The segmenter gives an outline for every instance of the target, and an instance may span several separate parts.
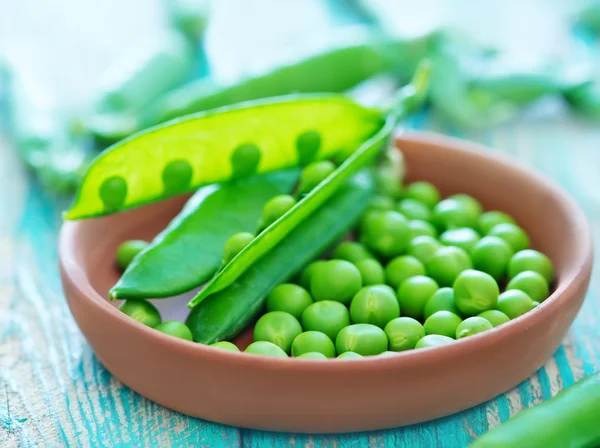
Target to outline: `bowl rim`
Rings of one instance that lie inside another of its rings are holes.
[[[76,262],[75,238],[79,222],[65,221],[60,231],[58,251],[60,267],[63,275],[69,282],[73,289],[99,311],[114,319],[116,323],[130,327],[132,331],[137,331],[150,342],[196,360],[212,361],[241,368],[249,367],[267,370],[276,369],[282,371],[289,369],[310,373],[320,372],[341,373],[352,369],[356,372],[395,370],[399,371],[444,362],[450,358],[456,358],[499,342],[522,330],[521,323],[528,322],[532,325],[544,319],[546,315],[570,298],[564,292],[570,287],[584,282],[593,260],[593,238],[590,224],[584,212],[577,202],[554,180],[532,168],[500,154],[490,153],[485,145],[428,131],[401,131],[395,133],[394,145],[401,150],[402,141],[433,145],[449,150],[469,153],[469,157],[475,157],[499,164],[504,169],[516,171],[531,178],[561,200],[569,211],[569,216],[581,231],[577,232],[573,246],[577,263],[557,285],[552,294],[536,308],[498,327],[443,346],[397,352],[395,356],[374,356],[351,359],[311,359],[279,358],[225,350],[163,334],[125,315],[107,301],[93,288],[84,271]]]

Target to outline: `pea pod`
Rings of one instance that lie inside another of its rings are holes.
[[[152,242],[149,247],[136,257],[110,292],[112,299],[134,299],[170,297],[193,289],[209,279],[217,270],[221,263],[224,243],[232,235],[238,232],[255,232],[258,227],[263,206],[273,196],[290,192],[299,176],[299,170],[291,169],[204,187],[198,190],[172,222]]]
[[[596,36],[600,34],[600,1],[595,0],[586,5],[579,13],[576,22],[577,25],[587,30]]]
[[[186,323],[192,331],[195,341],[208,344],[221,340],[229,340],[235,337],[255,319],[262,309],[268,293],[277,285],[290,279],[308,263],[319,255],[350,230],[367,206],[374,193],[374,186],[371,176],[365,172],[361,172],[339,190],[335,196],[330,199],[287,236],[285,243],[277,245],[267,256],[262,258],[249,269],[230,286],[209,297],[193,309],[187,319]]]
[[[600,445],[600,373],[596,372],[561,391],[557,395],[538,405],[522,411],[510,419],[479,438],[470,447],[475,448],[525,447],[530,448],[561,448],[565,447],[578,448],[592,448]]]
[[[592,118],[596,119],[600,118],[600,83],[597,81],[591,81],[582,85],[569,89],[564,92],[564,96],[569,105],[580,114]]]

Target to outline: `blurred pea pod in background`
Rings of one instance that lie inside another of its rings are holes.
[[[206,29],[208,23],[208,19],[210,15],[211,4],[211,0],[166,0],[167,13],[173,26],[180,31],[193,42],[200,40]]]

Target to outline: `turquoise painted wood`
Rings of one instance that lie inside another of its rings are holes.
[[[95,357],[73,321],[62,294],[56,265],[56,239],[60,224],[60,211],[67,205],[45,195],[23,169],[10,148],[0,141],[0,447],[67,446],[97,447],[158,446],[255,447],[293,446],[298,447],[464,447],[478,435],[507,419],[521,409],[543,401],[580,378],[600,368],[600,273],[596,265],[586,302],[564,343],[551,359],[527,381],[493,400],[452,416],[413,426],[369,433],[322,436],[283,434],[238,429],[191,418],[169,410],[142,397],[121,384],[106,371]],[[600,238],[600,128],[558,115],[542,116],[534,115],[489,131],[463,132],[442,126],[434,117],[420,116],[411,120],[410,126],[431,129],[481,142],[525,164],[535,167],[555,179],[578,200],[585,209],[593,226],[597,242]]]

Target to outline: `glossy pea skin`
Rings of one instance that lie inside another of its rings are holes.
[[[302,359],[327,359],[327,357],[323,354],[319,352],[307,352],[298,356],[297,358]]]
[[[486,236],[479,241],[473,248],[471,252],[471,257],[474,268],[490,275],[497,281],[504,280],[509,262],[514,253],[513,249],[506,241],[501,238],[493,236]]]
[[[493,326],[493,327],[497,327],[505,323],[509,322],[510,318],[506,314],[501,311],[497,310],[487,310],[477,315],[489,321]]]
[[[313,303],[312,297],[310,295],[305,289],[300,286],[289,283],[278,285],[271,291],[267,297],[266,307],[268,312],[280,311],[288,313],[295,317],[296,319],[300,319],[305,309]]]
[[[263,209],[262,220],[262,227],[265,228],[269,226],[295,206],[297,202],[296,199],[289,195],[278,195],[269,200],[265,205]]]
[[[379,261],[375,259],[367,259],[356,262],[355,265],[361,274],[362,282],[364,286],[385,284],[385,272],[383,267]]]
[[[554,269],[551,261],[546,255],[538,251],[530,249],[525,249],[515,254],[510,260],[508,267],[508,274],[509,278],[513,278],[520,273],[526,271],[533,271],[542,275],[548,283],[552,282],[554,275]]]
[[[397,205],[396,210],[402,214],[411,221],[417,219],[427,221],[431,218],[431,212],[429,207],[425,204],[417,200],[408,198],[400,200]]]
[[[407,254],[417,259],[425,264],[429,262],[434,256],[440,248],[441,246],[440,242],[434,238],[430,236],[418,236],[410,241],[407,248]]]
[[[419,201],[427,205],[430,209],[434,207],[440,200],[441,196],[437,188],[432,184],[428,182],[422,181],[417,181],[419,182],[414,182],[408,185],[405,190],[404,195],[405,198],[414,199]]]
[[[426,264],[426,270],[429,276],[433,278],[441,286],[452,286],[455,280],[461,272],[472,268],[472,263],[468,254],[462,249],[452,246],[439,248],[430,260]]]
[[[481,215],[478,221],[478,228],[482,235],[487,235],[491,229],[495,226],[499,224],[505,223],[516,224],[515,220],[509,215],[503,212],[499,211],[488,211]]]
[[[380,195],[376,195],[370,202],[367,211],[378,210],[393,210],[395,207],[395,201],[391,197],[387,196]]]
[[[513,249],[516,252],[529,248],[529,238],[525,232],[517,225],[509,223],[502,223],[495,226],[488,232],[488,236],[496,236],[506,241]]]
[[[184,323],[175,320],[171,320],[162,323],[154,327],[154,329],[168,335],[187,340],[192,342],[193,338],[191,331]]]
[[[349,351],[357,353],[364,356],[377,355],[386,351],[388,347],[388,339],[383,329],[371,324],[353,324],[341,330],[336,339],[336,349],[339,354]]]
[[[460,315],[460,311],[456,305],[454,298],[454,292],[452,288],[448,287],[442,287],[435,292],[426,302],[423,311],[424,320],[428,318],[435,313],[439,311],[448,311],[457,315]]]
[[[447,230],[440,235],[440,241],[443,245],[459,247],[469,253],[470,253],[480,239],[480,235],[474,230],[470,228],[458,228],[456,229],[451,229]]]
[[[498,301],[496,307],[500,311],[511,319],[518,317],[530,311],[533,307],[533,301],[526,293],[520,290],[515,289],[505,291],[499,295]]]
[[[467,202],[455,199],[444,199],[435,206],[432,213],[431,221],[438,230],[443,231],[449,229],[466,227],[475,228],[479,217],[475,209]]]
[[[367,213],[361,223],[360,230],[360,242],[377,254],[384,257],[393,257],[401,254],[405,249],[408,244],[410,235],[408,224],[408,220],[401,214],[395,211],[372,211]]]
[[[324,260],[317,260],[307,265],[302,271],[298,279],[299,285],[308,291],[310,288],[310,279],[312,274],[315,270],[320,269],[317,267],[327,262]]]
[[[426,335],[423,325],[415,319],[408,317],[399,317],[388,322],[385,327],[384,330],[389,342],[389,350],[396,352],[414,349],[417,342]]]
[[[142,251],[148,247],[148,242],[141,240],[130,240],[123,242],[118,248],[116,257],[117,265],[124,271],[134,258]]]
[[[516,289],[525,292],[533,301],[542,302],[549,296],[549,287],[548,283],[542,275],[533,271],[525,271],[518,274],[508,282],[506,289],[509,290]]]
[[[441,335],[453,338],[455,337],[457,329],[462,320],[458,315],[448,311],[438,311],[425,320],[424,329],[426,334],[432,334]]]
[[[311,304],[303,313],[301,319],[302,326],[305,331],[317,331],[325,333],[333,342],[341,329],[350,325],[350,315],[347,307],[339,302],[333,301],[321,301]]]
[[[409,220],[408,224],[410,233],[410,241],[418,236],[429,236],[435,238],[437,237],[437,231],[433,225],[426,221],[421,220],[417,219],[412,219],[414,220]]]
[[[157,308],[151,303],[144,300],[126,300],[119,306],[119,310],[130,317],[139,322],[150,327],[155,327],[161,323],[161,315]]]
[[[295,317],[288,313],[280,311],[275,311],[264,314],[256,323],[254,329],[254,341],[268,341],[278,346],[289,355],[292,343],[296,337],[302,332],[302,327]]]
[[[540,302],[536,301],[532,301],[532,309],[533,309],[539,306],[540,304]]]
[[[476,316],[474,317],[469,317],[459,324],[456,330],[456,339],[461,339],[485,331],[492,329],[493,327],[491,323],[485,319],[481,317]]]
[[[368,259],[372,259],[375,257],[362,244],[352,241],[343,241],[334,249],[333,253],[332,258],[337,259],[345,260],[355,264],[360,261]]]
[[[386,281],[392,288],[397,289],[403,281],[410,277],[421,275],[425,275],[426,272],[424,264],[415,257],[404,255],[405,256],[400,256],[393,259],[385,266],[385,273]]]
[[[221,341],[210,344],[210,346],[216,348],[229,351],[240,352],[239,348],[234,344],[230,342],[226,341]]]
[[[461,313],[468,316],[474,316],[484,311],[495,308],[498,300],[499,292],[499,288],[497,283],[493,277],[483,272],[475,270],[466,270],[461,273],[455,281],[453,286],[454,292],[454,298],[457,306]]]
[[[336,167],[331,161],[325,160],[313,162],[306,166],[301,173],[298,191],[299,194],[303,194],[308,193],[335,171]]]
[[[386,285],[376,285],[362,288],[353,298],[350,307],[350,317],[353,324],[363,323],[372,324],[382,328],[390,321],[400,316],[400,308],[393,289]]]
[[[257,341],[250,344],[244,351],[246,353],[261,355],[265,356],[287,358],[288,356],[280,347],[270,342],[266,341]]]
[[[427,348],[443,346],[448,344],[454,342],[454,339],[446,336],[440,335],[435,335],[427,335],[420,339],[415,346],[415,349]]]
[[[336,351],[333,341],[325,334],[318,331],[305,331],[296,337],[292,345],[292,355],[296,357],[309,352],[320,352],[328,358],[334,358],[336,355]]]
[[[456,195],[449,196],[448,199],[459,201],[469,209],[470,209],[473,214],[477,215],[479,220],[479,218],[483,212],[483,208],[477,199],[471,196],[466,194],[454,194]]]
[[[360,272],[352,263],[344,260],[329,260],[322,264],[319,264],[311,274],[310,283],[310,291],[315,301],[328,300],[338,301],[342,303],[349,303],[362,286],[362,280]]]
[[[363,358],[363,356],[357,353],[351,351],[347,351],[347,352],[342,353],[336,357],[339,359],[356,359]]]
[[[237,254],[243,250],[255,237],[252,233],[246,232],[240,232],[231,236],[225,243],[223,253],[223,264],[227,264],[233,260]]]
[[[422,319],[424,307],[426,303],[430,298],[439,288],[437,282],[432,278],[425,276],[415,276],[407,279],[400,285],[397,292],[397,296],[400,306],[401,314],[416,319]]]

